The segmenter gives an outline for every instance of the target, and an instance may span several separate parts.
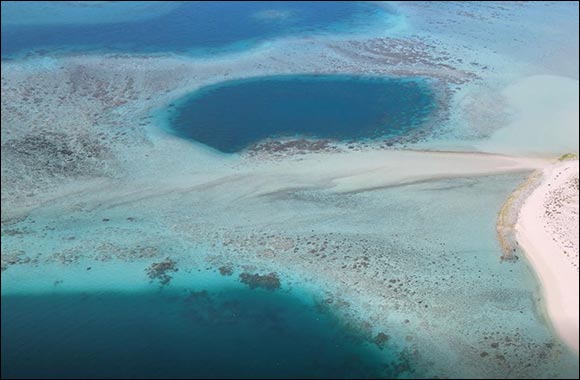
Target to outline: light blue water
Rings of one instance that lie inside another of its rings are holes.
[[[265,138],[302,136],[343,140],[351,140],[398,136],[422,125],[435,108],[434,94],[426,81],[421,79],[403,79],[362,77],[338,75],[292,75],[254,78],[243,80],[224,82],[204,88],[170,105],[167,111],[171,129],[181,136],[192,139],[224,152],[230,153],[239,151]]]
[[[111,7],[110,17],[114,22],[106,22],[106,13],[102,10],[97,16],[101,23],[88,23],[84,21],[94,8],[71,5],[58,11],[62,21],[57,23],[58,17],[48,11],[45,23],[36,15],[33,24],[26,24],[26,9],[32,7],[31,14],[38,5],[25,2],[2,2],[2,44],[1,53],[3,58],[42,49],[44,53],[59,51],[104,51],[148,53],[162,52],[183,53],[204,53],[243,48],[277,37],[324,33],[353,32],[375,27],[387,29],[395,23],[396,16],[374,4],[363,2],[249,2],[184,2],[178,4],[171,10],[164,9],[160,16],[140,20],[137,12],[137,20],[119,22],[114,8],[120,6],[103,4],[99,7]]]

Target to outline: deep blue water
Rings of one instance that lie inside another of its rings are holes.
[[[269,137],[286,137],[303,136],[344,140],[367,139],[401,135],[422,125],[434,109],[434,95],[428,83],[420,79],[406,79],[363,77],[339,75],[292,75],[254,78],[225,82],[203,88],[169,106],[167,111],[170,128],[179,135],[195,140],[223,152],[231,153],[239,151],[251,144]]]
[[[136,52],[150,53],[157,52],[212,52],[235,48],[241,48],[276,37],[326,32],[335,33],[361,30],[375,24],[387,29],[390,24],[388,11],[373,4],[362,2],[297,2],[291,1],[271,2],[185,2],[170,12],[147,20],[94,24],[47,24],[27,25],[3,22],[1,53],[3,58],[40,49],[53,53],[57,50]],[[26,7],[26,1],[21,3],[3,7],[2,20],[10,20],[14,7]],[[69,18],[77,17],[84,7],[70,12]],[[74,23],[75,19],[62,21]],[[86,13],[92,9],[86,6]]]
[[[329,312],[323,312],[286,293],[235,289],[216,293],[163,291],[143,294],[94,294],[2,296],[1,321],[2,333],[1,378],[200,378],[306,377],[347,378],[390,376],[376,355],[356,331],[347,331]]]

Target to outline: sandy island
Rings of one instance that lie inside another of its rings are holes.
[[[579,347],[579,236],[578,228],[579,224],[579,160],[568,160],[543,169],[542,181],[525,202],[521,208],[516,226],[517,239],[538,276],[543,289],[547,312],[558,335],[578,353]]]

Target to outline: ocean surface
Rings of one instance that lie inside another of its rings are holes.
[[[32,2],[2,2],[2,43],[1,52],[3,59],[36,51],[40,55],[71,52],[176,53],[204,54],[244,49],[273,38],[302,36],[326,33],[350,33],[366,31],[370,28],[380,28],[384,30],[396,24],[398,18],[383,7],[368,2],[297,2],[293,1],[203,2],[167,2],[168,4],[149,4],[142,2],[132,5],[127,2],[78,3],[69,5]],[[119,17],[119,15],[134,15],[133,19]]]
[[[309,137],[347,141],[398,136],[423,125],[435,107],[435,99],[429,84],[423,79],[400,79],[331,75],[295,75],[285,76],[261,77],[221,83],[203,88],[186,97],[171,104],[166,112],[169,120],[169,129],[181,136],[189,138],[226,153],[237,152],[264,139],[276,137]]]
[[[217,291],[182,289],[168,289],[138,293],[84,293],[41,295],[14,295],[2,297],[2,378],[265,378],[298,377],[350,378],[374,378],[387,375],[372,347],[366,346],[356,332],[344,328],[335,317],[292,295],[264,290],[231,288]]]

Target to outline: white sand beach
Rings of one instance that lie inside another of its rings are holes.
[[[579,348],[579,273],[578,268],[579,256],[578,219],[579,201],[578,185],[579,171],[578,159],[558,163],[543,170],[542,182],[526,201],[521,209],[516,227],[518,241],[525,251],[527,256],[540,280],[543,290],[547,312],[557,333],[565,342],[577,352]]]

